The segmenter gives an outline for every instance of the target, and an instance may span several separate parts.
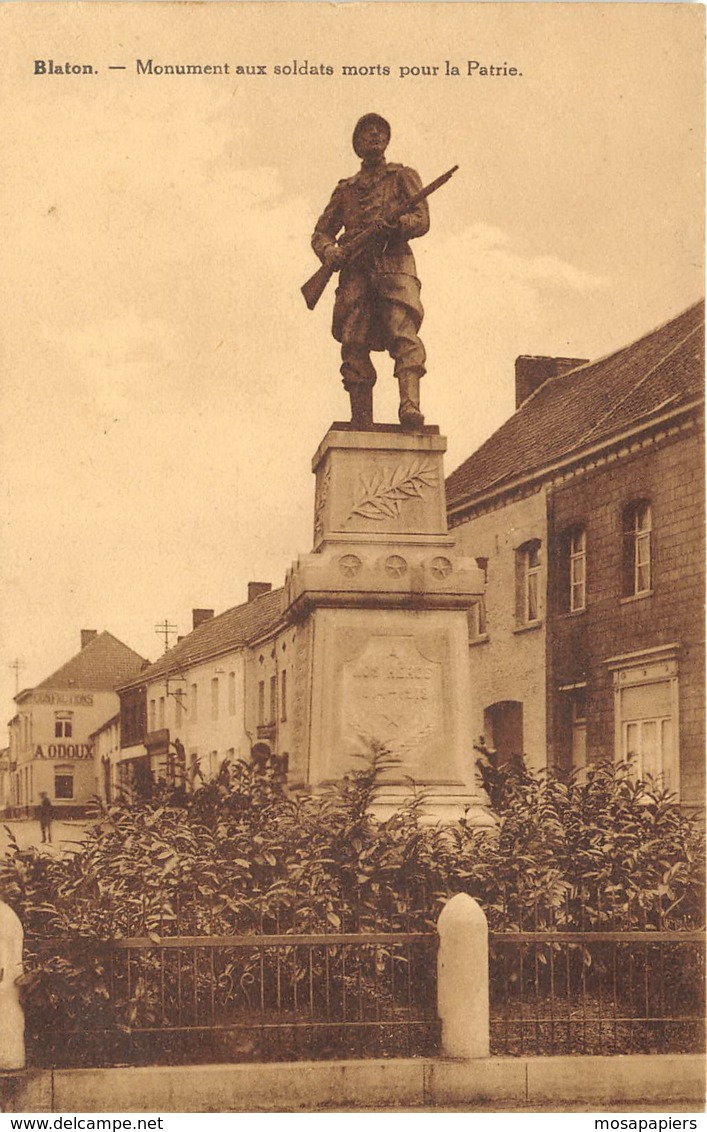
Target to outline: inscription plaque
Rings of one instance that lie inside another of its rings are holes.
[[[345,663],[342,670],[341,729],[345,749],[352,753],[368,753],[372,746],[382,744],[401,761],[400,774],[414,776],[441,761],[444,749],[443,664],[425,657],[419,650],[412,636],[381,636],[371,637],[357,659]]]

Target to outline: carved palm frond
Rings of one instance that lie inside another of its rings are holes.
[[[361,490],[348,517],[350,520],[355,514],[367,519],[379,521],[399,516],[402,504],[408,499],[422,498],[425,489],[434,487],[437,482],[436,468],[419,459],[408,465],[400,465],[388,471],[378,469],[368,477],[360,476]]]
[[[322,536],[324,523],[324,513],[331,484],[331,467],[327,467],[323,475],[322,480],[317,495],[314,517],[314,534],[315,542]]]

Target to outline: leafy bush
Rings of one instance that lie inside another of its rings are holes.
[[[637,780],[629,764],[606,762],[589,767],[583,776],[571,776],[565,781],[547,772],[529,772],[520,759],[499,767],[492,753],[481,748],[480,768],[485,789],[494,800],[500,820],[497,834],[489,848],[491,870],[481,902],[491,906],[493,926],[555,927],[559,929],[666,930],[701,926],[704,922],[704,838],[699,823],[682,810],[675,797],[658,782]]]
[[[369,763],[318,794],[289,794],[274,768],[225,763],[216,778],[189,794],[164,790],[152,799],[101,808],[79,851],[55,858],[36,848],[21,850],[13,839],[0,868],[0,896],[18,913],[26,932],[25,1003],[30,1034],[159,1025],[187,989],[197,1003],[204,978],[218,988],[218,1003],[210,1009],[247,1009],[256,971],[262,985],[279,977],[280,967],[267,973],[262,951],[226,952],[207,974],[167,965],[157,946],[165,936],[332,933],[431,930],[444,901],[455,892],[467,891],[482,903],[492,928],[649,929],[687,928],[700,924],[704,899],[703,844],[697,824],[682,813],[674,798],[654,784],[634,782],[627,766],[606,764],[588,770],[584,783],[529,771],[520,760],[500,767],[490,752],[481,750],[480,771],[499,820],[491,833],[474,830],[466,823],[426,825],[419,797],[383,822],[370,814],[371,805],[392,762],[385,750],[376,752]],[[138,975],[131,978],[131,963],[116,966],[104,943],[143,936],[157,945],[143,955]],[[363,988],[360,968],[358,993],[362,1011],[378,983],[375,959]],[[295,986],[322,973],[300,970],[294,950],[290,956]]]

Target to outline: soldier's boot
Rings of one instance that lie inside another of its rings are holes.
[[[419,391],[420,379],[419,374],[412,372],[406,372],[398,376],[400,395],[399,420],[404,429],[411,431],[421,428],[424,424],[424,417],[420,409],[420,395]]]
[[[373,424],[373,392],[372,385],[357,383],[348,389],[351,406],[351,423],[359,429],[366,430]]]

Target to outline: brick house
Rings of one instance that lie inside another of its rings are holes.
[[[470,650],[476,731],[503,754],[523,750],[533,764],[577,768],[609,756],[634,759],[641,773],[659,774],[686,804],[702,804],[704,787],[704,498],[703,494],[704,306],[701,302],[629,346],[601,360],[520,357],[516,363],[516,413],[447,479],[448,515],[465,553],[474,555],[487,574],[486,596],[470,616]]]

